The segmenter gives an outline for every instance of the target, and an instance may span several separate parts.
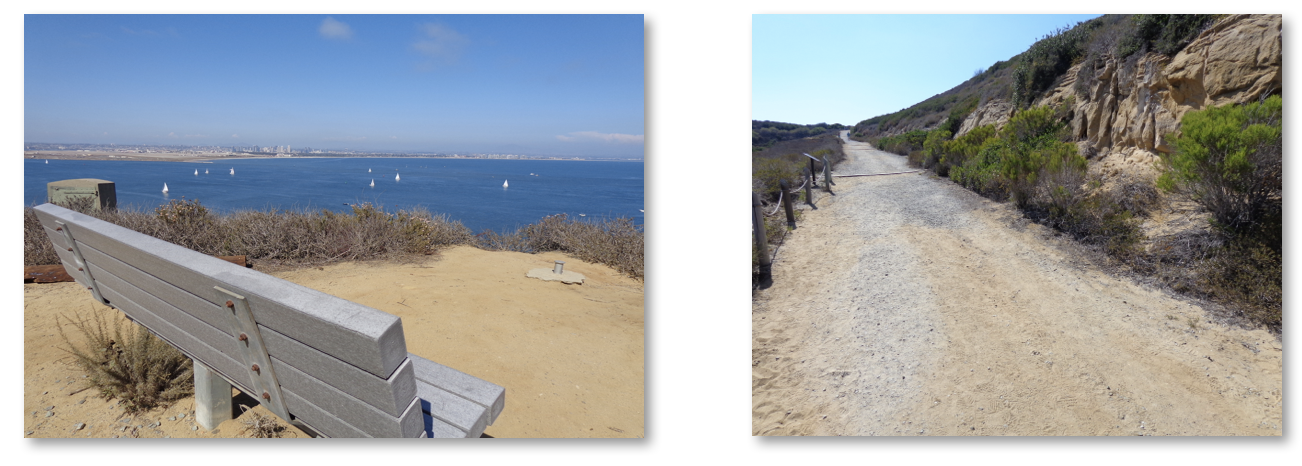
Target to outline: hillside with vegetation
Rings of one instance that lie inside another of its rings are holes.
[[[846,125],[836,124],[820,123],[808,125],[761,120],[752,120],[752,152],[771,147],[780,142],[818,136],[833,131],[848,129]]]
[[[1224,305],[1225,314],[1279,331],[1282,324],[1282,21],[1280,15],[1108,15],[1048,34],[1020,55],[995,63],[958,86],[901,111],[864,120],[852,128],[852,138],[907,157],[910,163],[991,198],[1011,201],[1028,217],[1095,247],[1116,265],[1169,289]]]

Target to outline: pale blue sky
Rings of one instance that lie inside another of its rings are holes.
[[[450,152],[501,152],[540,155],[643,157],[644,124],[644,23],[642,15],[398,15],[27,15],[24,22],[25,136],[26,142],[250,145]]]
[[[901,110],[949,89],[972,77],[975,71],[1025,51],[1033,42],[1056,29],[1101,15],[753,15],[752,20],[752,119],[807,124],[823,122],[852,125],[866,119]]]

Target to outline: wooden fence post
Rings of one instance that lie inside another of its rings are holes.
[[[785,180],[780,180],[779,183],[782,194],[781,197],[785,211],[788,225],[788,228],[795,229],[796,225],[791,198],[791,193],[789,193],[789,186]]]
[[[828,161],[827,156],[823,156],[823,159],[825,171],[826,182],[831,185],[835,185],[832,178],[830,166],[830,162]]]
[[[759,281],[760,289],[765,289],[772,285],[771,266],[771,259],[768,253],[767,243],[764,220],[759,197],[757,193],[752,192],[752,211],[754,235],[759,258]]]
[[[805,174],[806,178],[805,188],[806,195],[806,199],[807,203],[812,209],[816,210],[818,208],[814,205],[813,198],[813,174],[807,170]]]

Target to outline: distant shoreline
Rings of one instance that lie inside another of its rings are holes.
[[[120,153],[100,151],[36,151],[32,152],[24,152],[24,159],[86,160],[129,161],[155,161],[201,163],[210,163],[223,160],[270,159],[316,159],[320,158],[341,159],[377,159],[381,158],[404,159],[480,160],[507,160],[552,161],[636,162],[645,162],[644,159],[563,159],[529,158],[510,159],[506,158],[439,157],[435,156],[408,156],[404,157],[382,156],[342,156],[318,155],[283,157],[261,156],[236,156],[190,155],[179,153]]]

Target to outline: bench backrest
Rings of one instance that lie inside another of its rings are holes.
[[[431,421],[431,399],[446,394],[424,395],[434,389],[426,374],[417,381],[416,366],[439,365],[407,353],[401,321],[396,316],[233,264],[51,204],[34,208],[68,273],[89,290],[97,300],[118,309],[195,360],[207,366],[287,420],[293,419],[328,437],[410,437],[453,435],[437,413]],[[500,410],[503,391],[499,388],[481,403],[497,404],[487,417],[481,414],[475,425],[457,427],[463,435],[478,435]],[[459,393],[449,403],[467,396]],[[495,386],[474,378],[481,385]]]

